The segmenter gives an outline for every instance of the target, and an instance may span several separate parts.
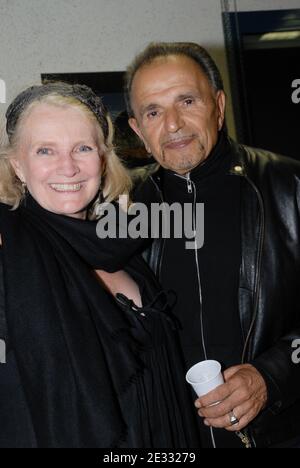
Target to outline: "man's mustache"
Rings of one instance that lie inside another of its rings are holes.
[[[175,143],[191,139],[195,138],[197,136],[194,134],[190,134],[188,135],[184,135],[173,137],[169,137],[161,143],[161,146],[166,146],[166,145]]]

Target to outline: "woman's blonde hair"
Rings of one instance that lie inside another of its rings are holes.
[[[7,113],[8,119],[6,130],[1,128],[0,145],[0,201],[11,206],[15,209],[19,206],[25,194],[25,187],[16,175],[10,160],[16,152],[18,146],[20,131],[25,120],[35,106],[41,103],[67,107],[75,107],[81,109],[92,121],[96,123],[99,130],[98,135],[99,146],[103,160],[103,170],[101,178],[101,192],[93,205],[89,210],[88,217],[93,220],[99,212],[98,207],[101,202],[111,202],[117,200],[121,194],[129,196],[132,185],[130,176],[116,154],[113,145],[114,131],[111,119],[98,96],[94,94],[92,90],[85,86],[56,82],[29,88],[18,96],[14,102],[18,100],[19,96],[24,95],[28,98],[17,102],[16,108],[17,115],[13,115],[11,128],[9,124],[9,113],[13,114],[16,110],[10,106]],[[29,94],[29,99],[25,94]],[[33,89],[34,93],[29,92]]]

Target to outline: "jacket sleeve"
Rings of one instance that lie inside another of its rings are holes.
[[[291,405],[300,398],[300,309],[293,312],[294,324],[292,328],[272,347],[254,359],[252,363],[262,375],[265,379],[268,391],[268,408],[275,413],[280,412]],[[293,204],[296,200],[296,212],[298,212],[298,231],[300,231],[300,170],[298,166],[294,169],[293,180],[294,193]],[[300,232],[298,232],[298,240],[300,236]],[[293,165],[297,164],[293,161]]]
[[[300,348],[300,327],[281,339],[276,345],[265,352],[251,362],[251,363],[261,374],[265,380],[268,392],[268,396],[267,407],[276,414],[293,404],[297,400],[299,400],[300,392],[300,351],[296,350]],[[293,348],[292,344],[296,345]]]
[[[279,339],[268,349],[253,359],[251,363],[261,374],[265,379],[268,391],[268,400],[267,405],[269,409],[275,413],[279,413],[300,399],[300,306],[295,298],[293,305],[294,310],[281,310],[282,317],[286,317],[289,313],[291,317],[291,324]],[[285,193],[285,198],[280,198],[281,205],[284,209],[287,217],[286,223],[292,231],[291,238],[294,238],[295,244],[295,260],[291,268],[295,268],[291,275],[298,275],[300,270],[300,256],[297,252],[300,247],[297,243],[300,238],[300,169],[299,162],[290,160],[287,158],[281,158],[272,168],[276,169],[275,173],[276,179],[272,179],[273,186],[277,188],[277,193],[281,193],[278,187],[281,187],[282,181],[289,184],[290,192],[284,184],[281,190]],[[279,272],[277,280],[279,290],[282,286],[282,280],[289,281],[285,278],[281,278]],[[291,208],[292,218],[289,224],[288,213],[288,207],[290,203]],[[298,288],[300,287],[298,277]],[[286,243],[288,239],[286,235]]]

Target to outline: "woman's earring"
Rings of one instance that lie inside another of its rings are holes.
[[[24,198],[26,198],[29,192],[28,189],[27,185],[25,181],[21,181],[22,189],[22,193]]]
[[[101,205],[102,204],[104,200],[103,197],[103,193],[101,188],[100,187],[99,192],[97,199],[97,205]]]

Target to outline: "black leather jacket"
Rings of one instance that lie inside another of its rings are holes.
[[[300,337],[300,162],[268,152],[240,145],[230,140],[232,164],[229,177],[242,177],[241,214],[241,223],[242,261],[240,270],[239,297],[239,309],[244,341],[243,363],[252,363],[265,378],[268,389],[268,403],[266,408],[251,424],[248,429],[253,443],[261,447],[279,443],[300,436],[300,365],[293,362],[292,355],[295,350],[292,346],[294,340]],[[160,169],[147,179],[141,192],[148,202],[162,201]],[[164,240],[156,239],[146,255],[149,263],[159,278]]]

